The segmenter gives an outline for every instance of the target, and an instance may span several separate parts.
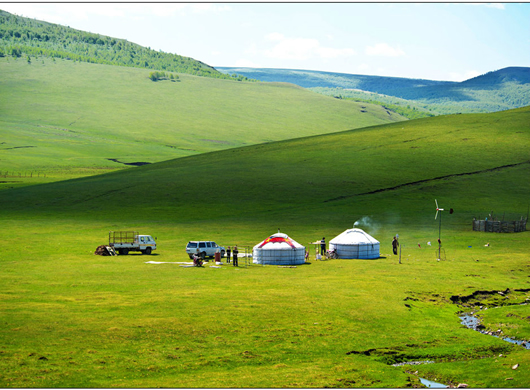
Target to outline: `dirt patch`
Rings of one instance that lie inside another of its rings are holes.
[[[97,247],[95,252],[93,253],[96,255],[105,256],[109,256],[111,255],[108,251],[106,246],[105,245],[101,245]]]
[[[505,290],[480,290],[476,291],[471,294],[462,296],[458,295],[454,295],[450,297],[452,303],[465,307],[488,306],[488,307],[497,306],[514,305],[519,304],[528,300],[527,293],[530,292],[530,289],[515,289],[511,290],[508,288]]]
[[[5,148],[1,150],[11,150],[15,149],[30,148],[34,148],[37,146],[17,146],[15,147]]]

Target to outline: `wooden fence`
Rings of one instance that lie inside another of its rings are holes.
[[[502,233],[507,233],[522,232],[526,230],[527,219],[523,219],[516,221],[511,221],[481,220],[473,219],[473,231],[491,232]]]

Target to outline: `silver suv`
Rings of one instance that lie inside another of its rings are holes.
[[[220,246],[214,242],[210,241],[189,241],[186,247],[186,251],[191,260],[193,255],[197,253],[197,249],[199,249],[199,253],[202,259],[204,259],[207,257],[214,257],[214,255],[217,251],[219,249],[222,258],[225,254],[225,248]]]

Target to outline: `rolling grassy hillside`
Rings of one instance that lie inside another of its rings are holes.
[[[418,375],[443,383],[466,383],[474,387],[524,387],[528,382],[529,355],[524,349],[461,327],[456,313],[463,308],[451,303],[450,296],[465,296],[477,291],[512,291],[506,299],[509,304],[528,300],[528,234],[491,234],[471,232],[471,218],[490,213],[518,219],[528,205],[529,182],[530,108],[498,113],[445,116],[200,154],[97,176],[0,191],[3,228],[8,232],[10,245],[0,258],[0,308],[4,325],[0,330],[0,386],[12,387],[418,387]],[[238,244],[243,252],[279,228],[304,245],[325,235],[328,240],[364,218],[359,226],[381,241],[380,260],[315,262],[293,269],[247,265],[240,259],[241,268],[181,268],[175,263],[188,261],[183,247],[188,240],[209,239],[226,246]],[[105,243],[108,230],[135,229],[157,236],[158,247],[153,256],[123,256],[107,258],[92,255],[96,246]],[[530,315],[526,306],[504,306],[484,318],[484,326],[517,338],[530,339],[530,328],[517,319]],[[438,238],[438,221],[433,220],[435,197],[442,207],[456,209],[454,215],[444,214],[442,237],[444,252],[442,261],[436,261],[435,248],[427,245]],[[399,232],[403,262],[390,254],[390,240]],[[436,360],[436,364],[392,367],[393,362]]]
[[[0,191],[2,225],[9,236],[9,246],[0,257],[0,307],[3,324],[0,330],[0,386],[5,387],[378,387],[419,387],[418,375],[447,384],[467,383],[471,387],[525,387],[528,380],[528,350],[462,327],[455,313],[464,309],[451,303],[451,296],[465,296],[477,291],[512,291],[503,298],[508,304],[528,301],[528,233],[492,234],[471,232],[471,218],[490,213],[518,219],[528,206],[529,182],[530,108],[498,113],[437,117],[200,154],[97,176]],[[241,259],[239,269],[225,264],[219,268],[183,268],[175,263],[188,260],[183,247],[188,240],[209,239],[226,246],[238,244],[243,251],[280,229],[305,246],[325,235],[328,240],[367,216],[359,225],[381,242],[381,259],[366,261],[327,260],[293,268],[251,266]],[[98,257],[93,255],[96,246],[105,243],[108,230],[136,229],[157,236],[158,248],[153,256]],[[505,306],[484,312],[484,325],[512,337],[530,339],[530,329],[521,318],[529,317],[528,306]],[[443,214],[443,260],[436,261],[435,248],[427,245],[438,238],[438,221],[433,220],[435,197],[443,208],[455,208],[455,214]],[[403,261],[389,254],[392,235],[399,232]],[[436,360],[435,364],[393,367],[392,362]]]
[[[80,176],[125,167],[120,163],[155,162],[183,156],[239,146],[332,132],[403,120],[405,119],[378,106],[362,103],[342,102],[310,92],[296,86],[281,84],[249,83],[200,77],[181,74],[177,82],[167,80],[154,82],[149,79],[149,70],[42,58],[29,64],[24,59],[0,58],[0,80],[2,103],[0,110],[0,128],[2,135],[0,150],[0,173],[11,177],[7,186],[38,182],[46,174],[46,180]]]
[[[464,184],[469,179],[499,177],[517,172],[521,175],[528,170],[529,122],[529,107],[495,114],[454,115],[412,121],[239,148],[181,158],[110,174],[3,193],[2,201],[10,211],[37,213],[83,213],[88,209],[105,214],[111,209],[124,215],[137,212],[122,202],[123,198],[135,199],[147,214],[157,218],[215,220],[226,218],[235,213],[273,219],[290,209],[288,215],[308,215],[308,210],[319,210],[339,204],[349,209],[354,200],[363,201],[384,192],[387,201],[393,198],[392,191],[401,190],[422,195],[415,187],[433,186],[449,194],[453,192],[442,188],[445,182]],[[495,202],[512,212],[526,209],[527,182],[521,179],[510,188],[491,188],[495,192],[511,191],[507,200],[500,196]],[[480,212],[478,197],[489,201],[492,195],[485,195],[481,188],[469,189],[463,194],[455,193],[451,198],[471,213]],[[341,212],[336,217],[352,219],[351,215]],[[194,207],[201,207],[201,213],[194,217]],[[431,203],[433,195],[430,190],[426,202]],[[467,221],[472,216],[460,213]],[[372,213],[380,207],[369,207]],[[486,210],[494,206],[482,204]],[[416,220],[416,215],[408,217]]]
[[[530,104],[530,67],[510,67],[488,73],[463,82],[453,82],[348,74],[300,70],[278,69],[229,68],[218,67],[219,70],[231,73],[236,72],[263,81],[280,81],[293,83],[326,95],[369,100],[382,102],[386,104],[393,104],[403,109],[412,107],[419,111],[407,114],[411,118],[417,117],[418,113],[431,114],[442,114],[480,112],[493,112],[526,106]]]

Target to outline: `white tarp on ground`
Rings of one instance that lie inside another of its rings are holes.
[[[330,241],[329,249],[335,251],[340,259],[375,259],[380,257],[380,242],[361,229],[352,228],[345,231]]]
[[[269,237],[257,245],[253,249],[253,263],[258,264],[281,265],[286,265],[301,264],[305,263],[305,247],[293,240],[287,235],[282,233],[278,233]]]
[[[183,264],[187,265],[192,264],[193,266],[193,262],[161,262],[151,261],[147,261],[146,264]]]

